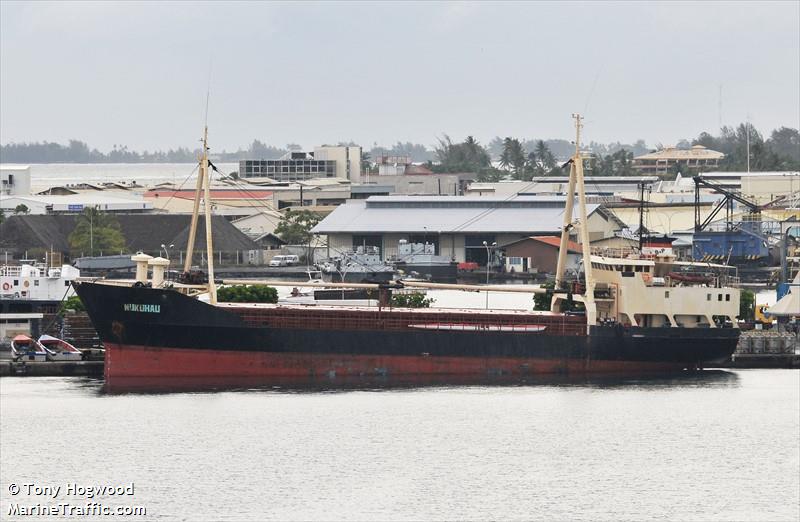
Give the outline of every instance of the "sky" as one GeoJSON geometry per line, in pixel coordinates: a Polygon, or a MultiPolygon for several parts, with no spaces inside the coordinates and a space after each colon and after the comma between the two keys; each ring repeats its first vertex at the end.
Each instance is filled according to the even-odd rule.
{"type": "Polygon", "coordinates": [[[458,141],[471,134],[484,143],[495,136],[572,139],[572,112],[585,113],[585,141],[666,144],[748,120],[765,134],[778,126],[800,127],[800,2],[581,2],[561,3],[332,2],[316,3],[22,2],[0,1],[0,143],[79,139],[104,152],[121,143],[136,151],[198,146],[207,112],[211,149],[233,151],[257,139],[276,146],[297,143],[305,147],[351,140],[365,147],[409,141],[431,145],[445,133],[458,141]]]}

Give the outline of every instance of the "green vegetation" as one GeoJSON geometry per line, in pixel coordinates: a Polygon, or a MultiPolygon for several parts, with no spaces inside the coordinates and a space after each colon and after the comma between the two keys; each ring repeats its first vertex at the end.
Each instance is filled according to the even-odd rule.
{"type": "MultiPolygon", "coordinates": [[[[554,158],[568,158],[574,153],[574,145],[565,139],[529,140],[495,137],[484,148],[471,135],[462,143],[453,143],[446,134],[432,150],[421,144],[398,142],[390,147],[375,146],[365,154],[365,160],[383,155],[408,156],[414,162],[428,162],[430,168],[436,172],[475,172],[481,181],[499,180],[513,172],[516,179],[528,179],[548,173],[560,174],[554,158]],[[491,157],[500,159],[503,169],[492,168],[491,157]]],[[[740,124],[732,127],[723,127],[716,136],[704,131],[694,140],[681,140],[676,147],[685,148],[698,144],[726,154],[718,169],[730,171],[744,171],[747,163],[746,151],[747,135],[750,134],[751,170],[800,170],[800,134],[796,128],[782,127],[772,130],[767,139],[752,126],[740,124]]],[[[12,143],[0,146],[0,156],[8,163],[97,163],[178,162],[195,163],[200,149],[177,148],[165,151],[143,152],[131,151],[124,145],[115,145],[110,152],[103,153],[78,140],[70,140],[67,146],[52,142],[12,143]]],[[[585,146],[593,155],[591,175],[628,175],[633,173],[629,165],[632,158],[652,150],[641,139],[627,145],[619,142],[606,144],[591,142],[585,146]]],[[[290,150],[300,150],[296,143],[277,148],[254,139],[251,144],[234,152],[217,152],[220,162],[255,158],[276,159],[290,150]]],[[[340,145],[352,145],[343,141],[340,145]]]]}
{"type": "Polygon", "coordinates": [[[540,286],[548,291],[542,294],[534,294],[533,298],[534,302],[534,310],[539,311],[549,311],[550,309],[553,292],[554,286],[555,288],[555,283],[551,281],[552,282],[546,282],[540,286]]]}
{"type": "Polygon", "coordinates": [[[63,302],[60,310],[59,315],[63,315],[67,310],[72,310],[78,312],[85,311],[85,307],[82,301],[79,296],[76,295],[69,298],[63,302]]]}
{"type": "Polygon", "coordinates": [[[312,237],[311,229],[321,220],[319,214],[306,210],[296,210],[288,209],[275,229],[275,234],[288,244],[295,245],[309,245],[312,237]]]}
{"type": "MultiPolygon", "coordinates": [[[[104,153],[90,147],[84,142],[77,140],[70,140],[68,146],[52,142],[12,143],[0,146],[0,154],[4,161],[15,163],[156,163],[160,162],[195,163],[200,152],[199,148],[192,150],[182,147],[165,151],[142,152],[132,151],[125,145],[114,145],[110,152],[104,153]]],[[[220,162],[259,158],[277,158],[286,153],[287,149],[269,146],[255,139],[249,147],[230,153],[223,151],[218,154],[220,162]]]]}
{"type": "Polygon", "coordinates": [[[470,172],[479,173],[492,168],[491,163],[491,157],[485,148],[472,136],[468,136],[463,143],[453,143],[449,136],[445,135],[439,139],[434,151],[440,164],[431,164],[430,166],[434,172],[450,173],[463,172],[470,172]]]}
{"type": "Polygon", "coordinates": [[[221,302],[269,303],[277,303],[278,299],[277,289],[266,285],[242,285],[240,286],[231,286],[219,288],[217,292],[217,299],[221,302]]]}
{"type": "Polygon", "coordinates": [[[392,294],[392,306],[406,308],[429,308],[435,301],[435,299],[426,297],[424,293],[418,292],[413,292],[409,293],[392,294]]]}
{"type": "Polygon", "coordinates": [[[740,309],[738,319],[746,321],[753,321],[755,318],[755,307],[756,303],[755,298],[755,293],[749,290],[743,289],[740,294],[740,309]]]}
{"type": "Polygon", "coordinates": [[[747,167],[747,142],[749,133],[750,149],[750,170],[755,171],[767,171],[796,170],[800,169],[800,132],[796,129],[785,127],[773,130],[769,138],[765,140],[761,134],[753,127],[743,123],[735,127],[722,127],[719,136],[713,136],[708,133],[701,133],[697,139],[693,140],[692,145],[700,145],[721,152],[727,155],[720,162],[719,170],[728,171],[745,171],[747,167]]]}
{"type": "Polygon", "coordinates": [[[590,160],[586,166],[589,175],[596,176],[627,176],[636,174],[633,164],[634,153],[625,149],[619,149],[613,153],[603,156],[598,154],[590,160]]]}
{"type": "Polygon", "coordinates": [[[98,253],[116,253],[124,251],[126,247],[126,241],[116,217],[110,214],[105,213],[95,208],[86,208],[81,214],[76,217],[76,226],[68,238],[71,249],[73,253],[92,256],[98,253]]]}
{"type": "Polygon", "coordinates": [[[19,204],[14,208],[13,212],[15,215],[24,214],[29,214],[30,210],[27,206],[23,204],[19,204]]]}

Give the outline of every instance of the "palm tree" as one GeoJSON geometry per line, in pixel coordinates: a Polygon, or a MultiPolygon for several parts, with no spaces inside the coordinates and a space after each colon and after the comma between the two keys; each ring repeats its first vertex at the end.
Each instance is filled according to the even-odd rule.
{"type": "Polygon", "coordinates": [[[499,164],[503,169],[508,170],[511,165],[511,143],[512,139],[510,137],[506,137],[503,142],[503,150],[500,156],[499,160],[499,164]]]}
{"type": "Polygon", "coordinates": [[[536,155],[542,168],[548,171],[555,167],[555,159],[552,153],[546,143],[542,140],[538,140],[535,149],[536,155]]]}

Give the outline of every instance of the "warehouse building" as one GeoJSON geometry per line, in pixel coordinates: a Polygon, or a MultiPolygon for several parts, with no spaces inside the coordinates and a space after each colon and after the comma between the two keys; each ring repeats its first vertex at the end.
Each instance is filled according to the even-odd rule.
{"type": "MultiPolygon", "coordinates": [[[[559,234],[562,227],[565,202],[564,197],[544,197],[524,196],[503,199],[487,197],[453,196],[374,196],[364,200],[351,200],[336,209],[313,229],[314,233],[327,236],[328,253],[330,257],[363,245],[378,247],[384,259],[390,259],[397,255],[399,240],[422,243],[427,242],[435,245],[437,255],[448,256],[459,262],[469,261],[485,264],[487,257],[486,244],[505,245],[526,237],[559,234]]],[[[591,240],[612,236],[625,225],[612,213],[599,205],[587,205],[589,234],[591,240]]]]}

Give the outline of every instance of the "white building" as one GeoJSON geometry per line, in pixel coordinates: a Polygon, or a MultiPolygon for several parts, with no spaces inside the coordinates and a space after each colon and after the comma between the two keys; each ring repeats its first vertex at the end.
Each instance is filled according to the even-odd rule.
{"type": "Polygon", "coordinates": [[[240,178],[266,178],[280,182],[289,182],[304,181],[320,178],[333,178],[358,182],[360,178],[361,168],[361,146],[321,146],[315,148],[313,153],[297,151],[291,151],[278,159],[250,159],[240,160],[238,173],[240,178]]]}
{"type": "Polygon", "coordinates": [[[19,165],[0,165],[0,196],[19,195],[29,195],[31,188],[30,167],[19,165]]]}
{"type": "Polygon", "coordinates": [[[57,213],[80,213],[86,208],[94,208],[106,212],[147,212],[153,209],[152,202],[144,199],[141,195],[128,193],[116,194],[103,191],[68,195],[38,195],[12,196],[0,198],[0,207],[7,215],[11,213],[21,204],[28,208],[28,214],[39,215],[57,213]]]}
{"type": "Polygon", "coordinates": [[[322,146],[314,148],[314,159],[318,161],[335,161],[335,167],[336,177],[349,180],[352,182],[359,182],[361,178],[361,172],[362,166],[361,162],[362,148],[359,146],[322,146]]]}

